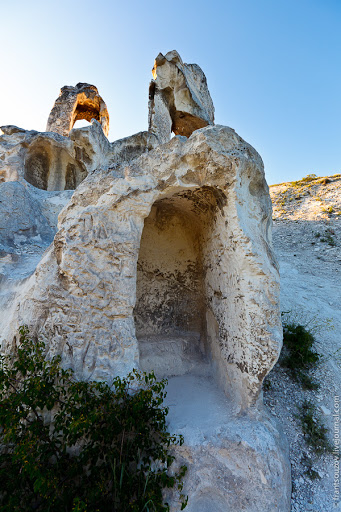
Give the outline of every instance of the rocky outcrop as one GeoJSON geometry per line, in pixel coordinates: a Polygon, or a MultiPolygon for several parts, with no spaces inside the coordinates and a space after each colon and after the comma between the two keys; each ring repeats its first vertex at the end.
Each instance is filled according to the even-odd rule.
{"type": "Polygon", "coordinates": [[[156,135],[162,143],[169,140],[172,132],[176,135],[182,135],[188,137],[197,129],[214,124],[214,106],[208,90],[206,78],[200,67],[196,64],[184,64],[176,51],[171,51],[164,55],[160,53],[155,60],[153,71],[153,79],[150,84],[149,91],[149,130],[156,135]]]}
{"type": "Polygon", "coordinates": [[[25,184],[29,183],[39,189],[50,191],[74,190],[88,174],[94,170],[120,164],[127,162],[154,148],[159,144],[156,136],[149,132],[141,132],[132,136],[110,143],[103,133],[102,126],[94,119],[89,127],[71,130],[68,138],[53,132],[43,132],[29,131],[13,126],[4,126],[0,127],[4,134],[0,139],[0,182],[19,181],[25,184]]]}
{"type": "Polygon", "coordinates": [[[0,224],[0,267],[2,274],[0,301],[0,340],[5,353],[14,349],[18,325],[27,324],[31,331],[46,342],[49,355],[60,354],[64,365],[73,368],[77,377],[111,381],[115,375],[123,375],[137,367],[169,378],[170,406],[170,426],[185,436],[185,444],[177,454],[189,467],[185,488],[192,511],[288,511],[290,499],[290,470],[285,442],[262,408],[262,381],[277,360],[281,348],[282,334],[279,306],[279,276],[271,239],[271,202],[261,159],[257,152],[230,128],[213,125],[213,106],[202,71],[196,65],[184,65],[176,52],[157,56],[151,97],[149,130],[112,143],[108,141],[99,122],[94,118],[89,127],[68,131],[68,136],[52,132],[40,133],[9,126],[2,128],[4,134],[0,139],[0,170],[4,218],[0,224]],[[171,131],[178,135],[170,140],[171,131]]]}
{"type": "Polygon", "coordinates": [[[41,318],[47,302],[53,304],[38,331],[55,340],[55,350],[64,353],[65,360],[82,376],[105,379],[127,367],[131,368],[138,363],[139,337],[142,343],[151,343],[156,335],[160,346],[162,336],[190,336],[213,366],[221,384],[239,410],[255,403],[259,395],[263,379],[277,359],[281,346],[281,326],[278,303],[279,281],[275,260],[271,248],[271,205],[260,156],[231,129],[217,126],[198,130],[188,139],[179,137],[128,163],[92,173],[79,185],[69,204],[59,217],[59,230],[49,254],[48,272],[55,268],[53,287],[45,290],[47,279],[43,267],[37,270],[29,295],[34,297],[34,311],[21,308],[19,317],[14,324],[31,323],[30,319],[41,318]],[[70,319],[77,313],[77,323],[70,319]]]}
{"type": "Polygon", "coordinates": [[[311,222],[327,220],[333,220],[339,218],[341,214],[341,174],[334,174],[334,175],[323,177],[319,177],[315,175],[309,175],[301,180],[274,185],[270,186],[270,194],[273,204],[273,216],[274,220],[305,220],[311,222]]]}
{"type": "Polygon", "coordinates": [[[55,190],[59,191],[75,189],[86,176],[92,163],[85,153],[82,159],[79,158],[79,150],[71,139],[51,132],[42,133],[34,131],[28,131],[16,128],[15,132],[12,127],[2,126],[1,130],[5,133],[0,139],[0,181],[19,181],[30,184],[39,189],[51,191],[55,190]]]}
{"type": "Polygon", "coordinates": [[[98,121],[102,127],[104,134],[108,137],[109,129],[109,116],[107,108],[96,87],[86,83],[79,83],[75,86],[66,86],[62,87],[60,94],[55,102],[48,119],[46,131],[58,133],[63,136],[67,136],[72,128],[75,122],[83,119],[90,122],[93,118],[98,121]]]}

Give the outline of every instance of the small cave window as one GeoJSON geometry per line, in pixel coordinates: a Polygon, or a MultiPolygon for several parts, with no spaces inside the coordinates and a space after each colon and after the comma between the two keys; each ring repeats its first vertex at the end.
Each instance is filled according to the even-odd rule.
{"type": "Polygon", "coordinates": [[[78,128],[86,126],[91,123],[91,120],[94,119],[100,122],[100,114],[99,110],[96,105],[95,105],[90,102],[83,103],[78,103],[74,112],[73,119],[72,128],[78,128]]]}
{"type": "Polygon", "coordinates": [[[92,124],[88,121],[84,119],[80,119],[74,122],[73,128],[81,128],[86,127],[91,125],[92,124]]]}

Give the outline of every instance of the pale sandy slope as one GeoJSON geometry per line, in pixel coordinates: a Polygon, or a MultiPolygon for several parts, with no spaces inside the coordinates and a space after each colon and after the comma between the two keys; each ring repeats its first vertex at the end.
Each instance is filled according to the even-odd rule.
{"type": "Polygon", "coordinates": [[[324,356],[323,360],[316,370],[315,375],[321,386],[318,391],[303,391],[298,384],[293,382],[277,364],[269,376],[270,390],[265,392],[265,401],[272,413],[279,418],[290,441],[294,488],[291,510],[303,512],[312,510],[322,512],[341,510],[341,504],[335,508],[333,484],[334,477],[333,456],[327,455],[317,459],[306,445],[296,417],[297,407],[306,397],[312,399],[318,406],[324,421],[329,428],[331,441],[333,437],[333,421],[334,397],[341,394],[341,213],[341,174],[323,178],[307,179],[298,182],[286,183],[269,187],[274,211],[273,242],[280,266],[281,278],[281,311],[291,311],[290,315],[299,323],[306,324],[317,331],[316,338],[316,350],[324,356]],[[313,467],[320,474],[320,479],[312,480],[305,473],[306,468],[303,459],[307,455],[313,457],[313,467]],[[333,325],[333,330],[328,329],[329,322],[333,325]]]}

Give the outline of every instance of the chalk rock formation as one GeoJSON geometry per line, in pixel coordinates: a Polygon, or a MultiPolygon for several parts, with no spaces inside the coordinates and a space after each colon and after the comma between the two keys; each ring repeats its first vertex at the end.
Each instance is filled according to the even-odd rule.
{"type": "MultiPolygon", "coordinates": [[[[187,442],[181,447],[177,447],[175,451],[177,463],[186,465],[188,470],[183,491],[189,497],[188,508],[189,512],[227,512],[232,511],[265,512],[290,511],[290,464],[288,464],[288,447],[284,436],[275,420],[264,411],[257,416],[250,414],[237,417],[232,413],[229,401],[208,377],[195,377],[187,375],[170,379],[168,387],[167,404],[170,410],[169,414],[170,430],[181,433],[187,442]]],[[[177,505],[172,503],[171,512],[178,511],[177,505]]]]}
{"type": "Polygon", "coordinates": [[[176,135],[183,135],[188,137],[197,129],[214,124],[214,106],[208,90],[205,74],[197,64],[184,64],[176,51],[171,51],[164,55],[160,53],[155,60],[153,71],[153,79],[150,84],[149,91],[149,131],[157,135],[161,143],[169,141],[172,132],[176,135]]]}
{"type": "Polygon", "coordinates": [[[34,199],[23,185],[17,181],[0,183],[0,229],[2,245],[2,249],[8,250],[20,244],[26,244],[44,242],[49,244],[53,241],[54,231],[45,216],[43,215],[40,202],[34,199]]]}
{"type": "Polygon", "coordinates": [[[0,138],[0,156],[2,160],[0,181],[11,181],[18,180],[30,184],[39,189],[46,190],[54,190],[75,189],[87,174],[90,162],[85,158],[79,159],[79,152],[72,140],[52,132],[42,133],[34,131],[28,131],[12,127],[2,126],[1,130],[6,134],[0,138]]]}
{"type": "Polygon", "coordinates": [[[158,143],[157,137],[149,132],[141,132],[132,136],[110,143],[103,133],[101,125],[94,119],[91,125],[83,128],[71,130],[68,138],[53,132],[43,132],[29,131],[13,126],[4,126],[0,127],[4,134],[0,139],[0,182],[15,181],[21,181],[26,187],[28,183],[39,189],[50,191],[74,190],[89,173],[98,168],[105,168],[130,160],[155,147],[158,143]]]}
{"type": "MultiPolygon", "coordinates": [[[[130,369],[138,360],[138,337],[141,344],[153,344],[161,350],[169,343],[163,337],[183,338],[214,365],[222,385],[238,407],[243,408],[255,403],[261,388],[262,381],[277,359],[281,345],[281,326],[278,308],[278,274],[270,243],[271,205],[260,159],[257,153],[230,129],[218,126],[197,130],[190,139],[176,138],[127,164],[90,174],[78,187],[69,204],[59,217],[59,230],[49,254],[48,272],[56,268],[52,295],[45,287],[51,288],[45,274],[38,270],[40,300],[33,288],[24,301],[34,296],[34,310],[28,314],[31,319],[41,318],[47,303],[54,303],[39,330],[41,334],[46,328],[58,344],[57,348],[81,376],[109,379],[113,373],[120,373],[126,360],[124,343],[129,345],[130,369]],[[71,317],[76,313],[78,319],[76,332],[70,331],[71,317]],[[81,332],[81,343],[76,342],[81,332]]],[[[32,324],[25,314],[20,309],[20,323],[32,324]]],[[[156,358],[159,350],[152,349],[156,358]]]]}
{"type": "Polygon", "coordinates": [[[108,137],[109,129],[109,115],[106,105],[95,86],[85,83],[78,83],[75,87],[71,86],[65,86],[61,89],[60,94],[55,102],[48,119],[46,131],[55,132],[67,137],[75,122],[79,120],[86,120],[90,122],[93,118],[98,121],[102,127],[104,134],[108,137]]]}
{"type": "Polygon", "coordinates": [[[47,343],[49,354],[61,354],[64,365],[73,368],[79,378],[103,379],[110,382],[115,375],[125,375],[135,367],[169,378],[171,428],[184,434],[186,444],[179,448],[178,456],[190,467],[184,488],[189,497],[189,510],[199,512],[234,510],[288,512],[290,503],[290,469],[285,441],[262,407],[262,381],[277,360],[281,348],[282,334],[279,307],[279,276],[271,240],[271,204],[261,159],[257,152],[230,128],[213,125],[213,107],[202,70],[194,65],[184,65],[175,51],[156,59],[156,74],[151,102],[149,130],[112,143],[108,141],[99,122],[94,119],[89,127],[71,130],[69,134],[29,132],[13,126],[4,127],[0,143],[1,211],[5,212],[0,227],[0,340],[4,353],[13,350],[18,326],[25,324],[47,343]],[[28,213],[27,220],[19,209],[20,201],[28,213]],[[171,131],[188,135],[170,138],[171,131]]]}

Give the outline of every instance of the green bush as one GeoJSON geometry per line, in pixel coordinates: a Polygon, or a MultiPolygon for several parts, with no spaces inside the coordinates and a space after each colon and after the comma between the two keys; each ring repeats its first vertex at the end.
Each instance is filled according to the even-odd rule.
{"type": "Polygon", "coordinates": [[[310,400],[305,400],[299,408],[298,406],[299,414],[295,417],[300,421],[301,427],[307,442],[313,449],[316,454],[320,455],[325,452],[332,452],[332,447],[327,436],[328,430],[323,423],[315,405],[310,400]]]}
{"type": "Polygon", "coordinates": [[[166,381],[157,382],[153,373],[147,375],[134,371],[125,378],[115,378],[111,387],[105,383],[76,381],[72,371],[61,369],[60,358],[46,359],[44,343],[30,339],[27,328],[20,328],[20,345],[14,356],[1,357],[0,363],[0,510],[9,512],[34,510],[39,512],[86,511],[135,511],[144,512],[169,510],[168,504],[164,502],[164,491],[168,488],[175,488],[181,509],[185,508],[187,500],[181,493],[183,477],[187,469],[183,466],[176,472],[171,467],[175,457],[170,452],[172,447],[183,443],[182,437],[168,434],[166,426],[167,408],[163,406],[166,381]]]}
{"type": "Polygon", "coordinates": [[[312,349],[315,339],[313,334],[304,326],[294,323],[283,323],[283,350],[280,359],[281,366],[288,368],[294,379],[301,383],[304,389],[318,389],[318,384],[309,376],[308,371],[319,361],[320,355],[312,349]]]}

